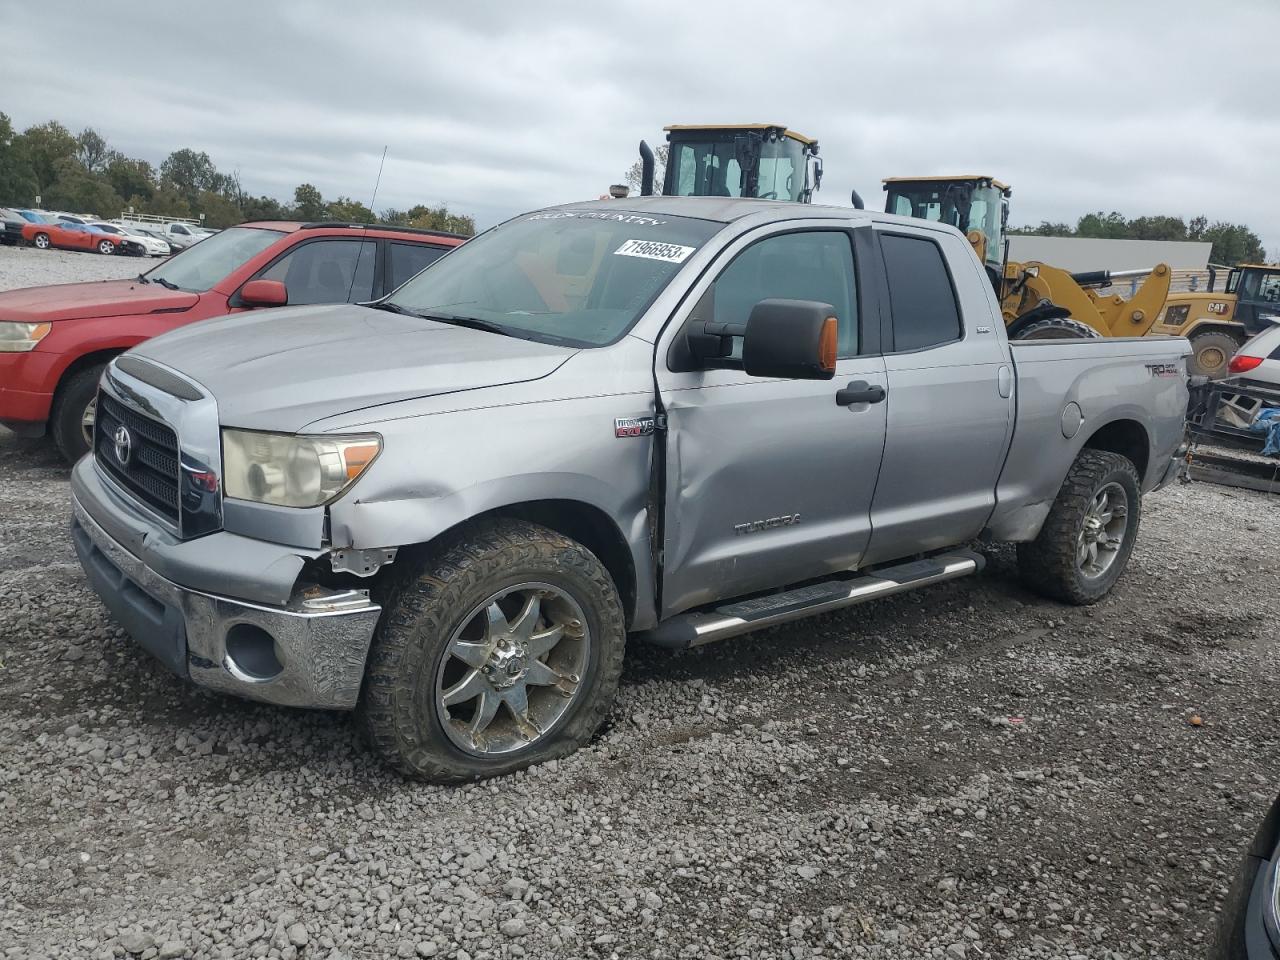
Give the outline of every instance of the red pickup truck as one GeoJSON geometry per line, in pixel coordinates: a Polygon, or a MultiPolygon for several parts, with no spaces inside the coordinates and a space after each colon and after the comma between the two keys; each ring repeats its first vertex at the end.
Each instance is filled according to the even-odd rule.
{"type": "Polygon", "coordinates": [[[65,457],[72,462],[89,450],[95,413],[96,389],[102,370],[114,356],[151,337],[200,320],[259,307],[369,301],[381,297],[467,239],[458,235],[426,230],[341,223],[254,222],[223,230],[133,279],[55,285],[0,292],[0,423],[23,436],[51,436],[65,457]]]}

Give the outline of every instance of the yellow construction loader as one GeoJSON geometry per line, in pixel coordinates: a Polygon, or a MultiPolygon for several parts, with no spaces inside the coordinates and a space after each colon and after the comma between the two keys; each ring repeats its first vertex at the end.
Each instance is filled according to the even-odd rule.
{"type": "Polygon", "coordinates": [[[1248,338],[1280,320],[1280,265],[1246,264],[1229,270],[1223,290],[1215,292],[1218,268],[1211,266],[1207,290],[1171,294],[1150,333],[1184,336],[1191,340],[1193,354],[1188,362],[1188,372],[1218,378],[1227,376],[1229,359],[1248,338]]]}
{"type": "Polygon", "coordinates": [[[951,224],[964,232],[989,275],[1000,301],[1009,336],[1013,339],[1056,339],[1146,335],[1160,317],[1169,293],[1171,271],[1165,263],[1158,264],[1150,270],[1070,272],[1041,262],[1008,262],[1005,238],[1011,188],[992,177],[983,175],[896,177],[885,179],[886,212],[951,224]],[[1146,275],[1147,279],[1130,299],[1105,293],[1112,281],[1146,275]]]}

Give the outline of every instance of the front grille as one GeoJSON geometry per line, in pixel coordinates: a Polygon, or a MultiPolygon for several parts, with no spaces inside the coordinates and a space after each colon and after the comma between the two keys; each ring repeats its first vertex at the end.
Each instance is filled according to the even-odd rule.
{"type": "Polygon", "coordinates": [[[97,462],[110,477],[154,511],[178,527],[180,522],[179,499],[179,457],[177,437],[171,428],[122,404],[105,392],[99,391],[95,427],[95,452],[97,462]],[[127,430],[131,441],[126,462],[122,464],[116,450],[115,435],[121,425],[127,430]]]}

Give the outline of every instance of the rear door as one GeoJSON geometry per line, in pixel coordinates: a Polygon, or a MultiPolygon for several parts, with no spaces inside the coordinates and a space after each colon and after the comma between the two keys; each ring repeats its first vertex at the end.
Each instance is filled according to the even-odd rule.
{"type": "Polygon", "coordinates": [[[385,245],[386,255],[383,293],[389,293],[444,255],[450,249],[423,243],[418,243],[396,240],[386,240],[385,245]]]}
{"type": "Polygon", "coordinates": [[[1013,373],[1006,343],[995,328],[1000,318],[986,277],[963,239],[949,232],[921,230],[895,224],[877,225],[889,324],[885,332],[885,366],[888,385],[886,440],[879,481],[871,509],[872,536],[863,563],[879,563],[961,543],[979,534],[995,505],[995,488],[1011,436],[1014,420],[1013,373]]]}
{"type": "Polygon", "coordinates": [[[753,232],[733,242],[691,292],[684,308],[659,341],[655,374],[667,420],[662,600],[663,616],[718,600],[857,567],[870,533],[869,514],[885,433],[885,403],[839,403],[836,393],[852,383],[885,386],[884,364],[879,355],[879,314],[873,289],[862,281],[861,262],[872,250],[869,229],[850,230],[821,221],[802,221],[753,232]],[[833,306],[840,328],[838,372],[832,381],[751,378],[730,360],[728,369],[681,370],[671,359],[671,348],[692,324],[708,320],[742,324],[757,301],[770,298],[817,300],[833,306]]]}

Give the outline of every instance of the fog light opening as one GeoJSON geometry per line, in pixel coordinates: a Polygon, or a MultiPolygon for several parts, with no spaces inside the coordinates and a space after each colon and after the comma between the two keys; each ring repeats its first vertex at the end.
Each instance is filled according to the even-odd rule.
{"type": "Polygon", "coordinates": [[[225,638],[226,668],[239,679],[251,682],[266,682],[274,679],[282,672],[283,667],[275,640],[270,633],[258,626],[247,623],[237,623],[228,630],[225,638]]]}

